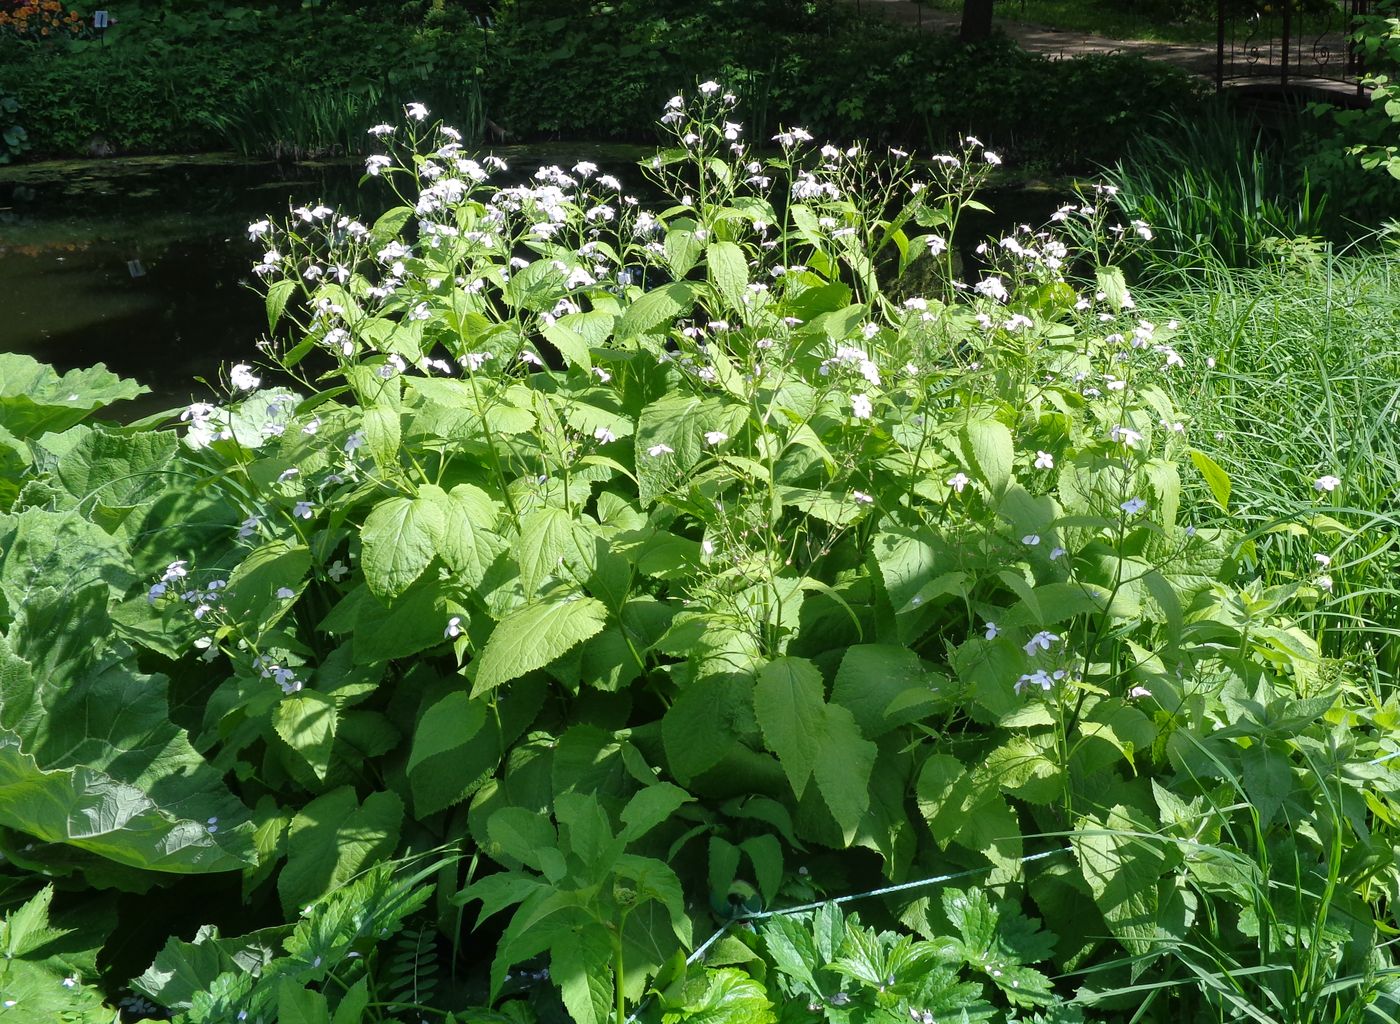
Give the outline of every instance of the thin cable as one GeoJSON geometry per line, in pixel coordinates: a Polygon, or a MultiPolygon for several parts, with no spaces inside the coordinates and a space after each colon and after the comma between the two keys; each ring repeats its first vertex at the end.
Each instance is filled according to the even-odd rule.
{"type": "MultiPolygon", "coordinates": [[[[829,904],[842,904],[872,897],[887,895],[951,881],[980,874],[992,870],[992,865],[962,871],[809,903],[778,910],[742,913],[726,922],[692,953],[686,960],[686,966],[691,966],[705,954],[712,945],[728,932],[733,925],[753,921],[796,914],[819,909],[829,904]]],[[[1067,847],[1024,856],[1016,861],[1019,865],[1071,852],[1067,847]]],[[[649,995],[627,1019],[627,1024],[633,1024],[650,1003],[649,995]]]]}

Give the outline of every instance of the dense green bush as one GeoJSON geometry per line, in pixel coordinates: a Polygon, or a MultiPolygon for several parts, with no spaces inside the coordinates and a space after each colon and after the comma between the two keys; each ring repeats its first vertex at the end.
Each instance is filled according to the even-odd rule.
{"type": "Polygon", "coordinates": [[[848,4],[626,2],[582,5],[516,0],[500,4],[489,33],[470,18],[425,6],[325,4],[309,10],[201,5],[176,13],[160,4],[139,8],[108,33],[105,46],[89,39],[61,47],[5,44],[0,79],[22,102],[30,134],[41,153],[83,153],[98,136],[118,151],[181,151],[230,146],[250,154],[294,155],[364,148],[363,130],[387,116],[386,98],[412,95],[442,111],[476,139],[491,122],[494,139],[651,140],[653,111],[666,97],[658,66],[670,81],[721,73],[739,92],[745,115],[760,133],[783,120],[836,138],[857,133],[882,143],[935,148],[973,128],[1030,168],[1084,167],[1114,157],[1153,111],[1191,109],[1201,88],[1188,75],[1160,64],[1118,56],[1055,61],[1027,54],[1002,36],[969,49],[950,36],[912,35],[878,18],[862,17],[848,4]]]}
{"type": "MultiPolygon", "coordinates": [[[[1109,1021],[1379,1021],[1396,1012],[1394,954],[1380,942],[1395,886],[1395,680],[1338,649],[1317,581],[1251,576],[1259,538],[1238,529],[1233,451],[1182,410],[1214,357],[1178,351],[1179,323],[1146,318],[1115,264],[1129,242],[1098,193],[1060,213],[1091,226],[1084,248],[1023,228],[959,258],[946,240],[1001,157],[974,140],[925,164],[858,146],[815,148],[802,128],[781,130],[777,155],[756,156],[732,117],[737,98],[711,82],[665,105],[673,145],[641,168],[665,200],[653,208],[589,164],[543,168],[525,185],[505,185],[418,105],[373,136],[387,151],[367,163],[405,202],[370,225],[320,205],[252,225],[270,325],[266,367],[233,366],[229,400],[126,428],[80,423],[96,406],[136,390],[100,371],[61,377],[19,356],[0,363],[0,833],[10,905],[1,970],[36,1012],[92,1021],[123,983],[186,1020],[389,1021],[409,1014],[472,1024],[680,1022],[1109,1021]]],[[[1386,501],[1344,449],[1321,446],[1275,483],[1289,516],[1353,499],[1386,501]]]]}

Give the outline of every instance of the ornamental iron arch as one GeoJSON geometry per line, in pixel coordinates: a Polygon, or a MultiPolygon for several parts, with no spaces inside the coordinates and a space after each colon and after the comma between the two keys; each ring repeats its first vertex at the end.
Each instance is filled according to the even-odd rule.
{"type": "Polygon", "coordinates": [[[1338,83],[1352,88],[1358,98],[1365,95],[1361,57],[1353,36],[1357,20],[1368,13],[1370,0],[1217,0],[1216,89],[1242,84],[1276,85],[1282,89],[1314,87],[1336,93],[1338,83]]]}

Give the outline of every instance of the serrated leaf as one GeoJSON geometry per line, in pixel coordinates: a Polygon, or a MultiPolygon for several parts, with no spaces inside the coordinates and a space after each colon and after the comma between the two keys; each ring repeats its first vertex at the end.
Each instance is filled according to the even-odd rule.
{"type": "Polygon", "coordinates": [[[318,779],[326,778],[335,741],[338,716],[334,700],[322,693],[312,690],[305,690],[297,694],[286,697],[278,703],[273,718],[274,730],[309,766],[318,779]]]}
{"type": "Polygon", "coordinates": [[[508,615],[498,623],[487,642],[478,662],[472,697],[479,697],[531,671],[542,668],[578,644],[601,631],[607,620],[607,608],[593,597],[528,605],[508,615]]]}
{"type": "Polygon", "coordinates": [[[661,327],[668,327],[678,317],[689,312],[695,303],[694,287],[684,282],[676,281],[645,293],[626,309],[616,326],[615,335],[619,342],[628,341],[635,337],[652,332],[661,327]]]}
{"type": "Polygon", "coordinates": [[[1011,432],[1004,424],[992,419],[974,419],[967,423],[963,429],[962,434],[965,450],[973,468],[983,480],[993,494],[999,496],[1005,492],[1011,480],[1014,461],[1014,447],[1011,432]]]}
{"type": "Polygon", "coordinates": [[[613,976],[609,968],[614,952],[608,931],[596,922],[584,927],[564,941],[556,942],[551,946],[550,975],[552,981],[559,986],[564,1004],[576,1024],[607,1024],[612,1020],[613,976]]]}
{"type": "Polygon", "coordinates": [[[437,553],[437,539],[445,530],[446,522],[443,511],[435,500],[420,498],[394,497],[380,502],[370,512],[361,531],[363,550],[362,562],[366,582],[377,597],[392,598],[402,594],[425,570],[437,553]]]}
{"type": "Polygon", "coordinates": [[[742,249],[733,242],[722,240],[709,243],[706,252],[707,265],[715,286],[733,310],[742,313],[746,311],[745,299],[748,282],[748,266],[742,249]]]}

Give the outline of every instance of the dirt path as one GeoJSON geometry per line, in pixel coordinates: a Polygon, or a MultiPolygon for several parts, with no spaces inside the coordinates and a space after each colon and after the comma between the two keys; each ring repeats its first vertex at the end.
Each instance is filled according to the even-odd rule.
{"type": "MultiPolygon", "coordinates": [[[[1064,30],[997,17],[994,24],[1028,51],[1055,57],[1073,57],[1094,54],[1125,53],[1166,62],[1213,81],[1216,70],[1216,50],[1213,46],[1116,39],[1085,32],[1064,30]]],[[[927,31],[955,32],[959,29],[960,13],[930,9],[912,0],[848,0],[864,10],[871,11],[910,27],[927,31]]],[[[1347,84],[1297,76],[1297,83],[1332,90],[1350,91],[1347,84]]],[[[1345,45],[1340,34],[1334,42],[1339,50],[1345,45]]]]}

